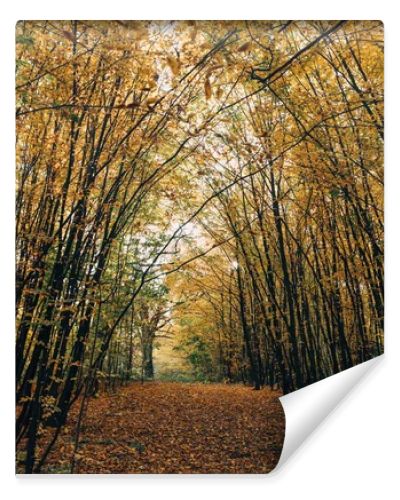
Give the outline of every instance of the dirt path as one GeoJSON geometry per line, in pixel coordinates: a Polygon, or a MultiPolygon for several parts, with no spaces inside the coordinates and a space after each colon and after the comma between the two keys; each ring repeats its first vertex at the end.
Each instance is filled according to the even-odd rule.
{"type": "MultiPolygon", "coordinates": [[[[134,384],[119,390],[116,394],[109,396],[105,395],[91,401],[82,432],[76,472],[83,473],[266,473],[274,468],[280,456],[284,435],[284,412],[278,399],[279,393],[266,390],[256,391],[237,385],[214,384],[210,385],[153,382],[142,385],[134,384]]],[[[72,413],[70,421],[50,457],[45,472],[67,472],[73,446],[73,431],[75,427],[77,408],[72,413]]]]}

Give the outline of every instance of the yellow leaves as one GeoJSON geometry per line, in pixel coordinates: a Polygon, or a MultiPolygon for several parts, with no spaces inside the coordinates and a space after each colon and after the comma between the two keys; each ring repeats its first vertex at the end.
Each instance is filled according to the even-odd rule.
{"type": "Polygon", "coordinates": [[[119,52],[126,51],[128,47],[128,45],[126,44],[118,44],[112,43],[114,44],[104,44],[101,46],[105,49],[109,51],[121,51],[119,52]]]}
{"type": "Polygon", "coordinates": [[[28,396],[24,396],[19,399],[19,403],[22,404],[27,402],[32,401],[33,398],[28,396]]]}
{"type": "Polygon", "coordinates": [[[60,309],[61,312],[73,312],[73,313],[77,311],[77,309],[75,305],[62,305],[60,309]]]}
{"type": "Polygon", "coordinates": [[[167,62],[172,72],[175,77],[179,75],[181,67],[181,63],[179,59],[178,58],[174,58],[170,56],[167,56],[167,62]]]}
{"type": "Polygon", "coordinates": [[[35,295],[43,293],[41,289],[37,289],[31,288],[26,287],[24,290],[24,294],[29,295],[35,295]]]}
{"type": "Polygon", "coordinates": [[[221,64],[216,64],[212,66],[211,66],[207,72],[207,77],[210,77],[213,73],[214,72],[219,69],[223,68],[223,65],[221,64]]]}
{"type": "Polygon", "coordinates": [[[43,396],[45,397],[41,397],[41,406],[42,414],[44,418],[49,417],[53,414],[61,411],[59,407],[56,406],[56,399],[52,396],[43,396]]]}
{"type": "Polygon", "coordinates": [[[204,86],[205,96],[208,101],[212,96],[212,90],[210,81],[208,77],[207,77],[204,83],[204,86]]]}
{"type": "Polygon", "coordinates": [[[147,98],[146,103],[147,106],[150,106],[156,103],[159,98],[158,96],[154,96],[147,98]]]}

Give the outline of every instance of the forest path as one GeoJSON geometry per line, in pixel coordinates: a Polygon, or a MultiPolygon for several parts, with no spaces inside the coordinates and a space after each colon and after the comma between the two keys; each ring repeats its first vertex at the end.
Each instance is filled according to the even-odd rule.
{"type": "MultiPolygon", "coordinates": [[[[255,391],[239,385],[156,382],[148,382],[142,385],[137,382],[120,389],[113,395],[102,395],[97,399],[91,400],[80,437],[80,443],[75,471],[81,473],[266,473],[273,469],[279,459],[284,437],[284,412],[278,399],[280,393],[266,389],[255,391]]],[[[67,472],[72,453],[78,406],[72,409],[68,424],[59,438],[43,472],[67,472]]]]}

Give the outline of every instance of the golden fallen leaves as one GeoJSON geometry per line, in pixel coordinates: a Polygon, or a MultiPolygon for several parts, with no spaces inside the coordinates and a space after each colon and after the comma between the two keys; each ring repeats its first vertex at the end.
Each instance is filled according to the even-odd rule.
{"type": "MultiPolygon", "coordinates": [[[[280,393],[266,389],[255,391],[240,385],[213,384],[209,385],[153,382],[143,384],[135,383],[121,389],[114,395],[105,395],[91,401],[81,434],[79,451],[75,471],[79,473],[267,473],[276,466],[282,449],[285,425],[283,409],[278,398],[280,393]]],[[[58,466],[63,473],[73,451],[73,436],[78,408],[72,410],[71,419],[50,456],[44,472],[57,472],[58,466]]]]}

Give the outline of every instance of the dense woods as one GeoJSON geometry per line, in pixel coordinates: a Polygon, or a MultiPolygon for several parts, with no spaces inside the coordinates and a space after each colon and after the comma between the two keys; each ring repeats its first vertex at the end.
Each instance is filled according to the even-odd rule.
{"type": "Polygon", "coordinates": [[[73,406],[77,412],[76,448],[90,398],[132,382],[161,378],[207,382],[243,383],[257,389],[267,386],[287,393],[383,353],[383,27],[379,21],[207,21],[167,22],[21,21],[16,28],[16,340],[17,446],[24,451],[23,468],[26,473],[41,472],[73,406]],[[153,358],[164,341],[179,360],[172,369],[162,371],[153,358]]]}

